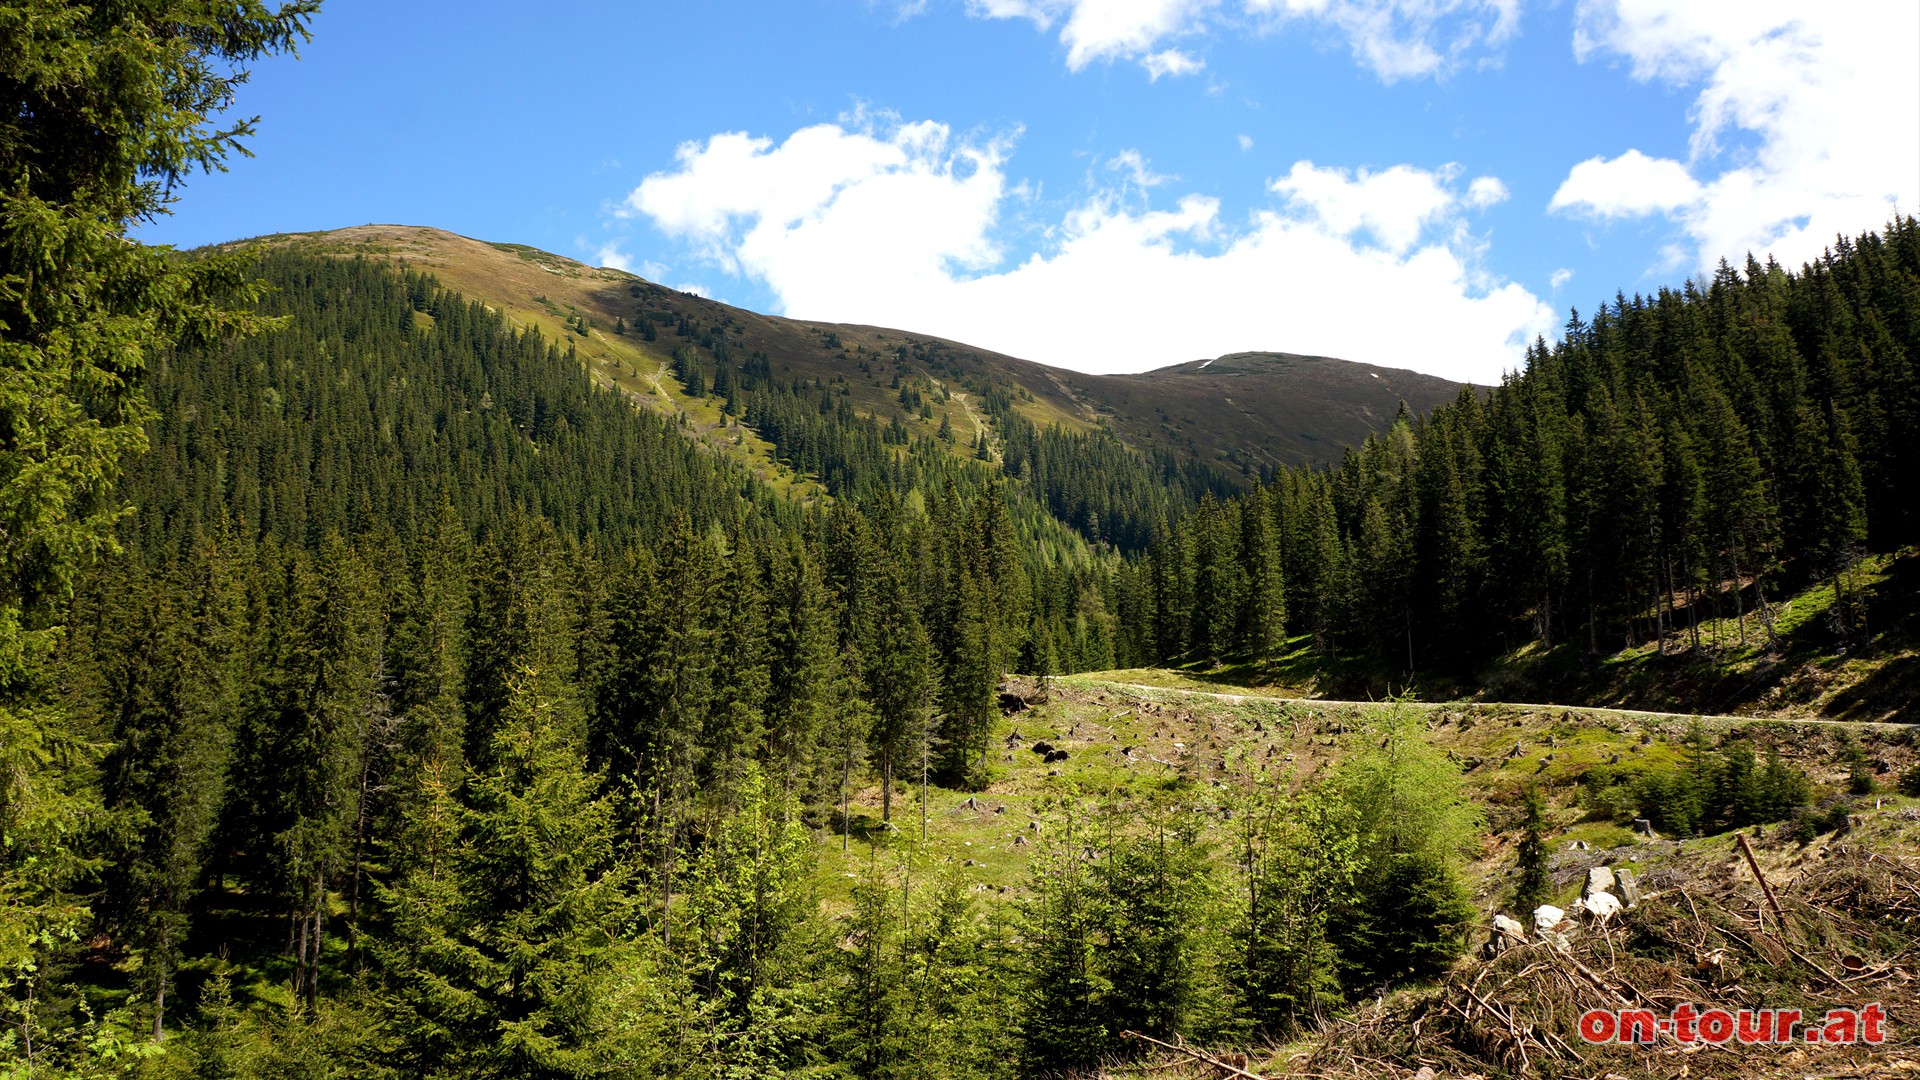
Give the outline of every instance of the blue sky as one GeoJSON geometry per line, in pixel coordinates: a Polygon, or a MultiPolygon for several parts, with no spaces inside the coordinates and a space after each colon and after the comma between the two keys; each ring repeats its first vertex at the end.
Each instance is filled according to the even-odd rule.
{"type": "Polygon", "coordinates": [[[189,246],[266,233],[384,222],[432,225],[484,239],[527,243],[767,312],[905,327],[1083,370],[1139,370],[1246,348],[1324,353],[1485,382],[1517,363],[1524,342],[1620,291],[1650,291],[1756,249],[1796,265],[1832,239],[1920,209],[1920,6],[1906,0],[1835,5],[1567,0],[790,0],[773,3],[375,3],[329,0],[299,58],[260,61],[238,111],[263,116],[251,158],[191,183],[172,215],[143,229],[143,240],[189,246]]]}

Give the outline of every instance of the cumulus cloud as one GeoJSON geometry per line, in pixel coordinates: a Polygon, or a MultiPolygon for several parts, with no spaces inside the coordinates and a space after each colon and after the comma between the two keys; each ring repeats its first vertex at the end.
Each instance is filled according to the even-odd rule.
{"type": "Polygon", "coordinates": [[[950,266],[978,270],[1000,258],[988,235],[1004,193],[999,147],[992,142],[955,145],[947,125],[922,122],[893,125],[884,135],[827,123],[803,128],[777,147],[765,138],[732,132],[678,147],[676,171],[651,175],[628,197],[628,208],[644,215],[669,236],[692,243],[697,254],[728,272],[760,278],[784,295],[801,286],[785,275],[808,263],[836,261],[835,246],[851,242],[866,250],[867,272],[910,285],[944,277],[950,266]],[[735,226],[750,221],[743,233],[735,226]]]}
{"type": "Polygon", "coordinates": [[[1310,161],[1297,162],[1287,176],[1272,182],[1269,188],[1331,235],[1351,240],[1364,234],[1389,253],[1404,254],[1419,242],[1428,225],[1454,209],[1460,200],[1450,186],[1454,169],[1432,172],[1401,164],[1377,173],[1317,167],[1310,161]]]}
{"type": "Polygon", "coordinates": [[[1325,27],[1346,40],[1356,59],[1387,82],[1446,73],[1482,49],[1497,49],[1518,32],[1520,0],[1238,0],[1237,4],[1221,0],[968,0],[967,11],[979,18],[1029,20],[1040,32],[1057,32],[1070,70],[1079,71],[1095,61],[1131,60],[1140,63],[1152,79],[1200,71],[1205,62],[1183,50],[1161,47],[1168,42],[1221,29],[1232,31],[1304,22],[1325,27]]]}
{"type": "Polygon", "coordinates": [[[1548,209],[1555,211],[1570,211],[1605,219],[1643,216],[1655,212],[1668,213],[1694,206],[1702,200],[1703,189],[1682,163],[1671,159],[1648,157],[1636,149],[1611,159],[1595,156],[1574,166],[1553,196],[1548,209]]]}
{"type": "Polygon", "coordinates": [[[1251,150],[1254,145],[1254,141],[1252,137],[1243,133],[1236,136],[1237,141],[1240,148],[1243,152],[1251,150]]]}
{"type": "Polygon", "coordinates": [[[1551,209],[1605,219],[1667,215],[1687,240],[1678,258],[1704,271],[1727,259],[1770,252],[1790,265],[1816,256],[1835,236],[1880,226],[1892,215],[1920,207],[1920,67],[1913,63],[1913,44],[1920,39],[1920,7],[1911,3],[1810,5],[1781,0],[1754,0],[1736,5],[1659,4],[1649,0],[1581,0],[1574,44],[1578,59],[1624,61],[1635,79],[1699,88],[1688,115],[1692,126],[1688,161],[1651,157],[1633,148],[1613,158],[1597,157],[1574,165],[1550,204],[1551,209]]]}
{"type": "Polygon", "coordinates": [[[1088,371],[1129,371],[1239,350],[1263,349],[1321,353],[1488,383],[1519,362],[1526,341],[1552,328],[1553,312],[1521,286],[1487,280],[1461,220],[1473,197],[1458,187],[1458,168],[1350,171],[1302,162],[1271,184],[1274,203],[1230,219],[1216,199],[1189,194],[1155,210],[1133,174],[1153,175],[1139,155],[1115,157],[1118,187],[1101,186],[1045,224],[1043,248],[1008,259],[998,239],[1004,216],[1036,212],[1006,175],[1007,143],[957,137],[943,125],[922,123],[853,129],[832,125],[803,129],[781,142],[728,133],[682,147],[674,168],[645,178],[626,204],[718,269],[765,283],[783,313],[800,318],[888,325],[957,339],[1027,358],[1088,371]]]}

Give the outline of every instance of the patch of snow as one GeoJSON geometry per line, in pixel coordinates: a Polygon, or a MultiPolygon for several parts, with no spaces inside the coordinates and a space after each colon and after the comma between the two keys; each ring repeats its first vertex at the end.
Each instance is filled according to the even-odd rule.
{"type": "Polygon", "coordinates": [[[1370,373],[1371,377],[1376,378],[1374,379],[1378,379],[1381,377],[1376,373],[1370,373]]]}
{"type": "Polygon", "coordinates": [[[1210,359],[1200,363],[1199,370],[1203,370],[1211,364],[1214,360],[1210,359]]]}

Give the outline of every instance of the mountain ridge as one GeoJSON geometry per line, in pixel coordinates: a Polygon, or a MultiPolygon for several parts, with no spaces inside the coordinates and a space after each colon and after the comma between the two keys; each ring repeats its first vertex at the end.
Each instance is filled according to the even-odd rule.
{"type": "Polygon", "coordinates": [[[996,388],[1007,391],[1012,409],[1037,425],[1083,432],[1104,426],[1137,452],[1202,463],[1231,483],[1244,483],[1279,465],[1334,464],[1346,449],[1389,427],[1403,402],[1417,415],[1457,396],[1465,385],[1411,371],[1281,351],[1245,351],[1180,362],[1133,374],[1094,374],[1031,361],[934,335],[872,325],[801,320],[759,313],[667,287],[613,267],[596,267],[527,245],[482,240],[426,226],[364,225],[320,232],[273,234],[224,246],[264,244],[344,257],[365,256],[432,273],[446,285],[573,346],[600,384],[621,389],[650,407],[683,415],[696,435],[754,457],[762,472],[778,472],[777,456],[687,397],[672,370],[676,345],[697,346],[706,361],[735,364],[764,354],[774,376],[839,384],[855,410],[881,419],[916,420],[902,385],[934,391],[916,418],[929,429],[945,421],[969,443],[984,429],[971,399],[996,388]],[[645,341],[637,328],[648,321],[659,339],[645,341]],[[689,341],[659,333],[666,323],[689,341]]]}

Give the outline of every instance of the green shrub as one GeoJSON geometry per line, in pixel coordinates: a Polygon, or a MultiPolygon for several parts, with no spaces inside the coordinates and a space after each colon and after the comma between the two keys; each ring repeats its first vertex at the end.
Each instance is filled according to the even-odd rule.
{"type": "Polygon", "coordinates": [[[1582,801],[1595,816],[1617,821],[1646,817],[1659,832],[1678,835],[1708,834],[1732,828],[1785,820],[1812,799],[1812,785],[1806,775],[1770,748],[1762,764],[1745,741],[1736,741],[1721,749],[1714,749],[1703,734],[1697,731],[1689,736],[1689,755],[1684,762],[1660,768],[1641,765],[1595,766],[1582,776],[1582,801]]]}

